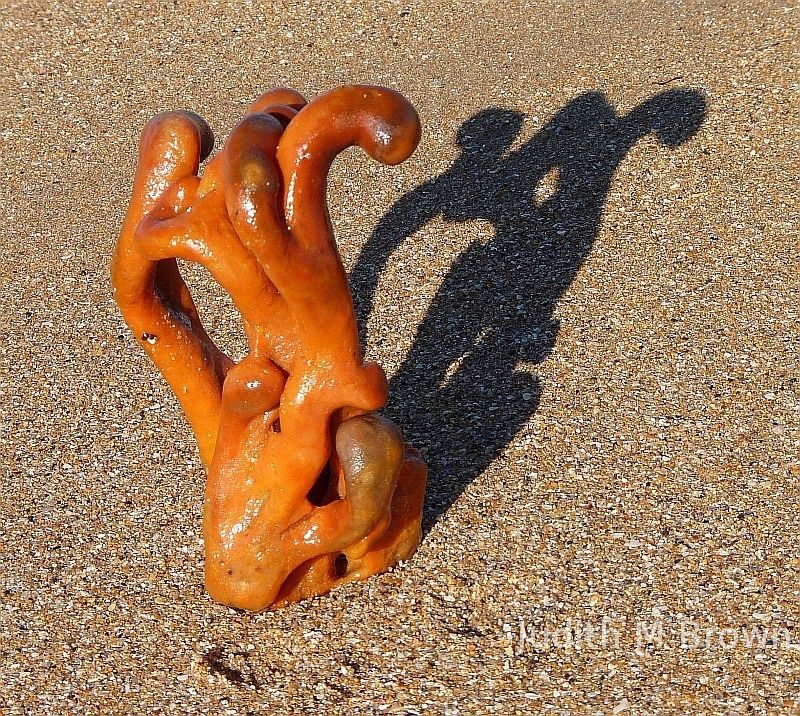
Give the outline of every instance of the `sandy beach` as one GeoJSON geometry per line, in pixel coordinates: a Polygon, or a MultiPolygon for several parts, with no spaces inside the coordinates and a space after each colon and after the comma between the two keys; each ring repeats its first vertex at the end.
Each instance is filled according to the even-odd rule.
{"type": "MultiPolygon", "coordinates": [[[[571,714],[800,714],[800,312],[798,6],[789,2],[413,2],[79,2],[5,2],[0,9],[0,208],[0,714],[571,714]],[[250,101],[271,87],[291,86],[309,97],[350,82],[387,85],[414,103],[424,124],[421,146],[405,164],[388,168],[351,149],[335,162],[328,191],[331,216],[363,330],[366,356],[383,364],[390,379],[389,415],[430,464],[423,542],[414,558],[385,574],[278,611],[250,615],[214,603],[203,590],[202,504],[205,475],[189,428],[171,391],[129,332],[111,297],[108,264],[128,202],[140,131],[159,110],[190,109],[208,119],[220,147],[250,101]]],[[[246,349],[241,324],[228,297],[201,268],[184,269],[211,336],[235,358],[246,349]]]]}

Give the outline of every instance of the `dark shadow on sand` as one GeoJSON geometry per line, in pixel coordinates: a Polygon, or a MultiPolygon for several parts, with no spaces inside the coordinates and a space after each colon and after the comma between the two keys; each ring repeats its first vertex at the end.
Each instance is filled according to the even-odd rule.
{"type": "Polygon", "coordinates": [[[421,449],[431,467],[423,527],[426,531],[505,448],[538,407],[542,389],[538,378],[517,367],[520,361],[538,363],[550,355],[560,326],[553,318],[554,309],[588,255],[597,236],[605,203],[615,170],[636,141],[652,132],[666,146],[674,149],[694,135],[705,118],[705,100],[698,91],[679,89],[660,93],[619,117],[602,93],[590,92],[576,97],[520,148],[509,151],[522,128],[523,113],[500,108],[487,108],[467,120],[458,130],[457,142],[462,151],[448,171],[408,192],[386,213],[364,247],[350,276],[360,326],[365,326],[372,308],[379,278],[395,249],[437,215],[455,223],[482,219],[493,223],[495,235],[485,243],[477,239],[454,261],[417,332],[412,347],[390,384],[390,401],[385,413],[400,424],[408,441],[421,449]],[[536,201],[535,188],[546,175],[554,179],[552,194],[540,201],[536,201]]]}

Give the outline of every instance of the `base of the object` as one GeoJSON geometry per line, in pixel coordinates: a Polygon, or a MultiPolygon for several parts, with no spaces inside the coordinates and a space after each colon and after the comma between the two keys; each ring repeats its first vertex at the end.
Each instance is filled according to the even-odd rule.
{"type": "Polygon", "coordinates": [[[390,511],[362,538],[342,548],[333,550],[307,560],[291,570],[281,583],[268,578],[270,563],[245,561],[241,563],[209,570],[211,555],[206,555],[206,589],[215,600],[233,607],[253,611],[271,610],[302,600],[326,593],[339,586],[384,572],[399,562],[410,558],[419,546],[427,468],[418,451],[406,445],[392,498],[390,511]],[[252,572],[249,579],[241,579],[243,568],[252,572]]]}
{"type": "Polygon", "coordinates": [[[421,524],[427,469],[418,452],[408,447],[392,500],[391,516],[388,525],[380,524],[361,541],[345,550],[321,556],[306,562],[294,570],[284,583],[275,602],[268,608],[273,609],[326,593],[339,586],[384,572],[401,561],[409,559],[417,549],[421,535],[421,524]]]}

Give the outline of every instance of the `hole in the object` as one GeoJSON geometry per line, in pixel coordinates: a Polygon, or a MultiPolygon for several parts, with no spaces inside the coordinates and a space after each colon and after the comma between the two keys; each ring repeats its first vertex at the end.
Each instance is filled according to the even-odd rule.
{"type": "Polygon", "coordinates": [[[236,362],[241,360],[249,350],[244,332],[241,318],[229,294],[218,284],[204,267],[187,261],[179,260],[178,265],[181,276],[187,285],[202,321],[203,327],[216,346],[236,362]]]}
{"type": "Polygon", "coordinates": [[[276,418],[271,427],[272,427],[273,432],[277,433],[281,433],[281,429],[280,418],[276,418]]]}
{"type": "Polygon", "coordinates": [[[316,481],[307,494],[307,498],[312,505],[319,507],[329,504],[339,498],[337,491],[337,486],[329,461],[324,467],[316,481]]]}
{"type": "Polygon", "coordinates": [[[341,553],[334,559],[333,566],[333,574],[336,579],[339,579],[346,576],[349,564],[346,554],[341,553]]]}

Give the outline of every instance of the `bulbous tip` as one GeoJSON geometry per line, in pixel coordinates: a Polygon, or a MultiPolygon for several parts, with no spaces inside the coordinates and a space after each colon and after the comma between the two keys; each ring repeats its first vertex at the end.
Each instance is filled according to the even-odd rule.
{"type": "Polygon", "coordinates": [[[211,153],[214,147],[215,139],[212,129],[206,120],[198,114],[184,109],[183,113],[194,123],[198,130],[200,138],[200,162],[204,161],[211,153]]]}
{"type": "Polygon", "coordinates": [[[385,88],[368,88],[367,94],[370,95],[365,103],[373,110],[369,112],[369,132],[371,140],[369,147],[365,147],[376,160],[389,165],[396,165],[406,160],[412,155],[419,143],[421,136],[421,125],[419,116],[414,107],[398,92],[385,88]]]}
{"type": "Polygon", "coordinates": [[[349,528],[355,533],[366,534],[390,508],[392,498],[403,459],[404,445],[399,428],[391,421],[376,413],[359,415],[345,420],[338,428],[335,438],[335,447],[345,476],[346,496],[352,508],[352,522],[349,528]]]}
{"type": "Polygon", "coordinates": [[[201,162],[208,157],[213,149],[215,140],[213,132],[209,124],[197,113],[186,110],[162,112],[156,115],[147,123],[142,135],[142,146],[146,148],[155,136],[167,134],[178,135],[184,134],[187,130],[195,132],[198,140],[200,160],[201,162]]]}

